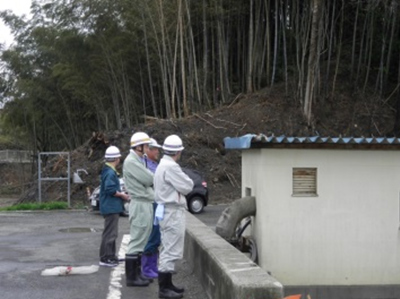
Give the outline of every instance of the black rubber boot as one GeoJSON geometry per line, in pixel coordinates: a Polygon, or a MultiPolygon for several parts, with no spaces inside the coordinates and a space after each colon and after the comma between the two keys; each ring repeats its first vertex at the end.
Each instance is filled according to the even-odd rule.
{"type": "Polygon", "coordinates": [[[142,287],[150,285],[148,280],[143,280],[140,276],[140,259],[139,255],[129,255],[127,254],[125,258],[126,285],[129,286],[138,286],[142,287]]]}
{"type": "Polygon", "coordinates": [[[180,294],[176,292],[169,288],[169,285],[171,277],[171,273],[167,273],[159,272],[158,280],[159,286],[159,298],[170,299],[178,299],[183,297],[183,294],[180,294]]]}
{"type": "Polygon", "coordinates": [[[170,289],[177,293],[182,294],[184,292],[184,288],[182,288],[175,286],[172,282],[172,273],[167,273],[168,275],[169,289],[170,289]]]}

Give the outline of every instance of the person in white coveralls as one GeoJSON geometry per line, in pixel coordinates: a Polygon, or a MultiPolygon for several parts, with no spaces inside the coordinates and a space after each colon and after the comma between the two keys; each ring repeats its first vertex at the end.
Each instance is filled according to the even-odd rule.
{"type": "Polygon", "coordinates": [[[158,219],[161,235],[161,241],[162,247],[159,259],[158,273],[159,289],[159,298],[182,298],[184,289],[176,286],[172,283],[172,275],[175,271],[175,262],[183,257],[184,238],[185,232],[186,195],[192,191],[194,183],[182,170],[177,162],[180,158],[184,148],[180,137],[176,135],[170,135],[165,140],[162,147],[164,154],[156,170],[154,177],[154,187],[156,204],[158,204],[156,212],[156,222],[158,219]]]}

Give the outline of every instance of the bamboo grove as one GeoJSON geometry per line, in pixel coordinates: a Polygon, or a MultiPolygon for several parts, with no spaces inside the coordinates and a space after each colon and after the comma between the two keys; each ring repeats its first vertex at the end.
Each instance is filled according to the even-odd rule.
{"type": "Polygon", "coordinates": [[[2,47],[0,66],[0,97],[5,103],[2,116],[2,127],[28,139],[39,150],[72,149],[82,143],[91,131],[131,128],[148,116],[160,118],[180,118],[229,103],[240,93],[250,93],[279,85],[285,88],[287,97],[300,107],[308,124],[312,121],[314,105],[334,97],[335,91],[344,84],[357,94],[372,93],[389,101],[396,109],[400,79],[400,18],[397,0],[170,0],[37,0],[32,2],[30,19],[15,16],[9,11],[1,12],[0,17],[11,28],[16,42],[9,48],[2,47]]]}

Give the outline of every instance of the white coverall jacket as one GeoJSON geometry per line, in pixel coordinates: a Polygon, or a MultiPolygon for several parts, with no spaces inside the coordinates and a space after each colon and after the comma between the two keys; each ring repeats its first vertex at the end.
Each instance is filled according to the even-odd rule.
{"type": "Polygon", "coordinates": [[[192,191],[194,183],[182,170],[181,168],[170,156],[164,155],[159,164],[155,172],[154,181],[155,199],[158,205],[164,205],[164,215],[163,219],[159,221],[162,247],[159,260],[158,272],[173,272],[175,269],[175,262],[183,257],[183,252],[185,229],[185,220],[186,200],[185,196],[192,191]]]}
{"type": "Polygon", "coordinates": [[[139,156],[132,150],[125,160],[123,166],[123,176],[125,185],[130,197],[129,211],[130,233],[130,240],[128,244],[127,254],[137,254],[143,251],[146,245],[152,229],[153,221],[153,213],[154,191],[152,187],[154,177],[152,172],[147,169],[139,156]]]}

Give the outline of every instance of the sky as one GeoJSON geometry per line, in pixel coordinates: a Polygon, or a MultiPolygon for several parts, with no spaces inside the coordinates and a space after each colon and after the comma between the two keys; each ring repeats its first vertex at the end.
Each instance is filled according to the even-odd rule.
{"type": "MultiPolygon", "coordinates": [[[[13,11],[13,13],[19,16],[24,15],[22,14],[28,15],[30,11],[31,0],[0,0],[0,11],[5,10],[9,10],[13,11]]],[[[13,38],[8,27],[4,25],[4,24],[1,20],[0,23],[0,43],[6,43],[7,48],[13,41],[13,38]]]]}

